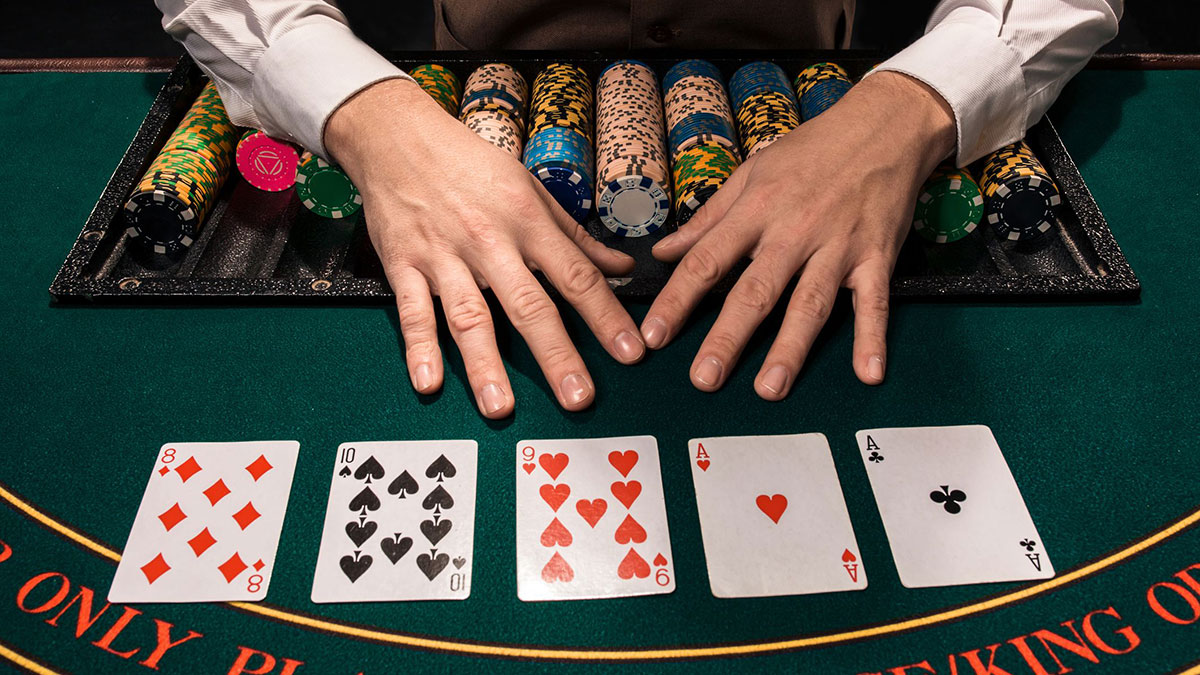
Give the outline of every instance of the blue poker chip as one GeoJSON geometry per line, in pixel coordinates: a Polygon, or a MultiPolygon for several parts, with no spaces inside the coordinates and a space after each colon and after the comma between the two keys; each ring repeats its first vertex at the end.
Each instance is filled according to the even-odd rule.
{"type": "Polygon", "coordinates": [[[768,62],[761,61],[747,64],[734,73],[729,82],[729,88],[736,114],[745,99],[751,95],[766,91],[773,91],[794,98],[795,94],[785,72],[778,65],[768,62]]]}
{"type": "Polygon", "coordinates": [[[834,104],[851,89],[853,83],[839,78],[826,78],[818,81],[811,86],[800,99],[800,108],[802,119],[806,121],[814,118],[826,110],[834,104]]]}
{"type": "Polygon", "coordinates": [[[724,83],[719,69],[709,61],[698,59],[691,59],[679,62],[670,68],[663,77],[662,86],[664,91],[669,91],[681,78],[693,76],[706,77],[724,83]]]}
{"type": "Polygon", "coordinates": [[[538,166],[532,172],[563,209],[578,223],[584,223],[590,214],[593,204],[593,191],[591,178],[577,167],[564,164],[538,166]]]}
{"type": "Polygon", "coordinates": [[[599,193],[596,200],[597,212],[604,226],[618,236],[634,238],[649,235],[659,230],[667,220],[670,210],[670,194],[652,178],[638,175],[630,175],[608,182],[599,193]]]}
{"type": "Polygon", "coordinates": [[[716,137],[733,140],[736,136],[734,129],[727,119],[719,115],[708,113],[693,113],[685,117],[670,129],[668,133],[668,142],[673,158],[683,149],[684,144],[691,139],[698,137],[716,137]]]}

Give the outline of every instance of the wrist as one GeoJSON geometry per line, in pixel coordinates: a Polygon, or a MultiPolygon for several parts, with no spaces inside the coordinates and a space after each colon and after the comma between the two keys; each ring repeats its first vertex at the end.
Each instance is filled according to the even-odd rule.
{"type": "Polygon", "coordinates": [[[343,102],[330,117],[324,132],[325,145],[335,160],[350,171],[369,154],[369,150],[387,139],[397,139],[401,147],[410,140],[421,137],[420,129],[425,126],[434,114],[444,117],[445,113],[414,81],[404,78],[394,78],[373,84],[343,102]]]}
{"type": "Polygon", "coordinates": [[[957,144],[957,129],[953,111],[948,103],[933,89],[921,81],[901,73],[886,71],[873,74],[858,84],[850,92],[877,117],[877,123],[888,130],[889,136],[896,141],[896,150],[923,158],[928,165],[926,173],[953,153],[957,144]]]}

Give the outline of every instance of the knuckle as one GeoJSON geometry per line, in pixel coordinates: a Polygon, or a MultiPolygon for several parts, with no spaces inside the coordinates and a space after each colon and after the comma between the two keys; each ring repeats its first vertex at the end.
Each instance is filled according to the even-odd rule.
{"type": "Polygon", "coordinates": [[[498,232],[492,219],[488,214],[474,210],[470,210],[460,215],[460,223],[461,231],[468,244],[481,248],[489,248],[495,246],[499,241],[498,232]]]}
{"type": "Polygon", "coordinates": [[[513,321],[519,328],[539,324],[549,319],[556,313],[556,309],[540,287],[534,283],[524,283],[515,289],[510,297],[509,308],[513,321]]]}
{"type": "Polygon", "coordinates": [[[773,285],[768,281],[759,276],[744,275],[735,288],[737,301],[756,315],[764,315],[770,311],[774,303],[776,295],[773,285]]]}
{"type": "Polygon", "coordinates": [[[704,283],[711,284],[719,280],[721,275],[721,265],[713,252],[703,247],[694,248],[683,258],[682,265],[687,274],[704,283]]]}
{"type": "Polygon", "coordinates": [[[740,345],[734,337],[727,333],[723,332],[713,332],[705,339],[706,348],[714,352],[727,358],[732,356],[740,351],[740,345]]]}
{"type": "Polygon", "coordinates": [[[484,329],[490,329],[492,324],[490,312],[484,302],[480,299],[464,299],[449,305],[445,309],[447,324],[455,334],[465,334],[484,329]]]}
{"type": "Polygon", "coordinates": [[[831,302],[827,295],[817,289],[810,286],[800,286],[796,289],[796,293],[791,310],[803,318],[823,322],[829,315],[831,308],[831,302]]]}
{"type": "Polygon", "coordinates": [[[580,257],[570,261],[564,266],[561,291],[569,298],[580,298],[594,291],[601,285],[605,285],[603,274],[589,261],[580,257]]]}

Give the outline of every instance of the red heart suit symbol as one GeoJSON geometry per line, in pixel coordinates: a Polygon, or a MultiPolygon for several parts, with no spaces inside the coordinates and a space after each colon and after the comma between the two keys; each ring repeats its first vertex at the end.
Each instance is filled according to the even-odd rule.
{"type": "Polygon", "coordinates": [[[849,549],[845,549],[842,558],[843,562],[849,563],[857,560],[857,558],[849,549]]]}
{"type": "Polygon", "coordinates": [[[667,565],[667,559],[660,552],[653,560],[653,564],[656,566],[663,566],[667,565]]]}
{"type": "Polygon", "coordinates": [[[629,473],[637,463],[639,458],[638,453],[632,450],[628,450],[623,452],[615,451],[610,452],[608,456],[609,463],[624,477],[628,477],[629,473]]]}
{"type": "Polygon", "coordinates": [[[577,501],[576,510],[580,515],[593,529],[597,523],[606,512],[607,508],[607,502],[603,499],[599,498],[591,501],[581,499],[577,501]]]}
{"type": "Polygon", "coordinates": [[[631,508],[633,504],[641,493],[642,489],[642,485],[637,481],[631,481],[627,482],[614,482],[610,487],[613,496],[619,500],[627,509],[631,508]]]}
{"type": "Polygon", "coordinates": [[[530,462],[522,464],[522,468],[524,469],[527,474],[532,474],[536,467],[535,463],[530,462]]]}
{"type": "Polygon", "coordinates": [[[557,479],[561,472],[565,469],[569,462],[569,456],[563,453],[554,454],[544,453],[538,457],[539,464],[545,469],[552,479],[557,479]]]}
{"type": "Polygon", "coordinates": [[[570,486],[566,484],[555,485],[551,484],[543,484],[539,489],[539,493],[543,500],[556,512],[570,495],[570,486]]]}
{"type": "Polygon", "coordinates": [[[571,545],[573,538],[571,534],[563,524],[555,517],[541,535],[540,540],[541,544],[545,547],[551,547],[556,546],[567,547],[571,545]]]}
{"type": "Polygon", "coordinates": [[[642,557],[641,558],[632,547],[621,562],[618,568],[618,574],[619,578],[627,580],[634,577],[641,578],[645,578],[649,576],[650,572],[650,567],[642,557]]]}
{"type": "Polygon", "coordinates": [[[553,583],[557,581],[566,582],[572,581],[574,577],[574,571],[561,555],[556,551],[543,568],[542,573],[542,579],[548,583],[553,583]]]}
{"type": "Polygon", "coordinates": [[[779,494],[769,495],[759,495],[755,502],[758,508],[774,522],[777,524],[787,508],[788,502],[787,498],[783,495],[779,494]]]}
{"type": "Polygon", "coordinates": [[[615,541],[620,544],[637,543],[643,543],[646,539],[646,530],[629,515],[626,515],[624,519],[615,531],[615,541]]]}
{"type": "Polygon", "coordinates": [[[697,460],[696,464],[702,471],[706,471],[709,467],[711,463],[710,460],[704,459],[700,459],[702,460],[697,460]]]}

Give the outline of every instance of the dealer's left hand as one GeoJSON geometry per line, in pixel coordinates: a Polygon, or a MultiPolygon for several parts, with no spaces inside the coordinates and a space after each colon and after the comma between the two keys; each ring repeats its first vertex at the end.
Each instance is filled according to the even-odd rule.
{"type": "Polygon", "coordinates": [[[955,148],[955,125],[951,109],[937,93],[915,79],[894,72],[879,72],[855,85],[837,104],[746,161],[688,224],[653,247],[655,258],[680,263],[641,324],[647,347],[660,349],[676,335],[701,298],[745,256],[753,259],[727,297],[720,313],[689,368],[691,381],[699,389],[713,392],[723,385],[752,334],[779,300],[790,280],[800,274],[780,329],[756,377],[755,388],[760,397],[774,401],[787,396],[842,287],[851,289],[855,314],[853,366],[859,380],[871,385],[884,381],[890,276],[910,222],[917,191],[932,169],[955,148]]]}

